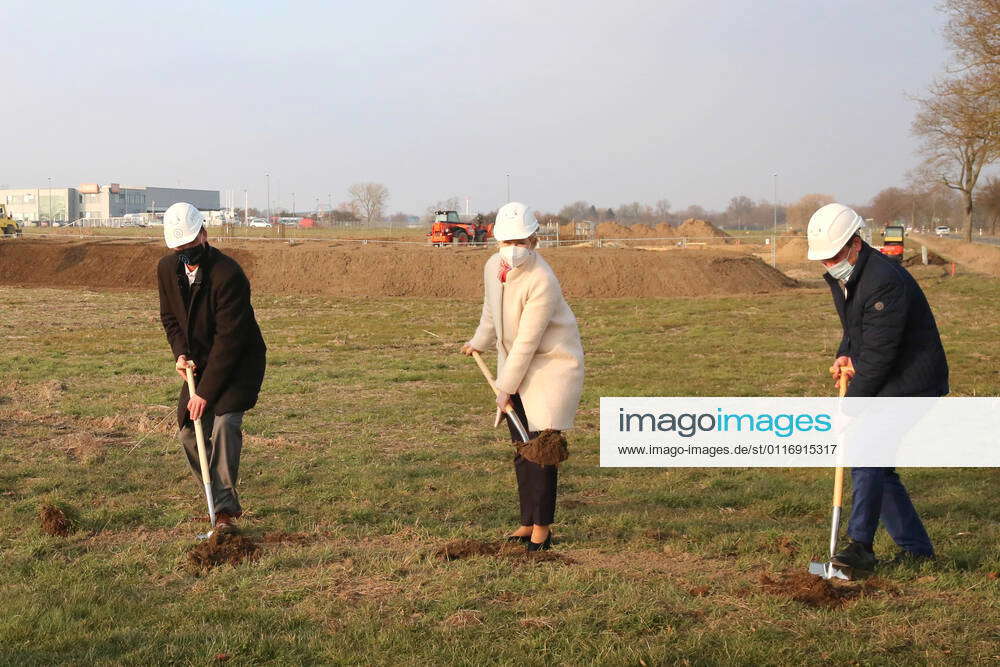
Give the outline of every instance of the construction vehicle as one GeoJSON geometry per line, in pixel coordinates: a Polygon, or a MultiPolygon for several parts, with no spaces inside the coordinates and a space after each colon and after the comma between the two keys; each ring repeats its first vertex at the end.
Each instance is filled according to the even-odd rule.
{"type": "Polygon", "coordinates": [[[887,225],[883,231],[883,245],[881,249],[882,254],[893,261],[900,262],[902,261],[904,250],[904,241],[905,231],[903,225],[887,225]]]}
{"type": "Polygon", "coordinates": [[[0,231],[3,237],[13,237],[15,238],[21,236],[21,227],[14,219],[9,216],[4,205],[0,203],[0,231]]]}
{"type": "Polygon", "coordinates": [[[435,215],[431,230],[427,235],[432,245],[439,246],[454,244],[484,243],[492,234],[492,226],[479,214],[472,222],[463,222],[457,211],[451,210],[440,210],[435,212],[435,215]]]}

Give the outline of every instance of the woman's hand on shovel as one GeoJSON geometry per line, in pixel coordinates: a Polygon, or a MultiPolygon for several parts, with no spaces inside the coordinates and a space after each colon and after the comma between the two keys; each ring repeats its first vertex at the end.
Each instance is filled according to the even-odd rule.
{"type": "Polygon", "coordinates": [[[461,353],[467,356],[471,356],[475,352],[482,352],[477,350],[470,345],[472,344],[468,343],[463,344],[461,348],[461,353]]]}
{"type": "Polygon", "coordinates": [[[506,410],[507,407],[510,402],[510,395],[505,392],[499,390],[497,391],[496,402],[497,406],[502,410],[506,410]]]}

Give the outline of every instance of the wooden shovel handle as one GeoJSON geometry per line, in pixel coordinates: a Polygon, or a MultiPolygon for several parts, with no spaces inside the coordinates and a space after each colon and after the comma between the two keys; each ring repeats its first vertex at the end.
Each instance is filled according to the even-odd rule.
{"type": "MultiPolygon", "coordinates": [[[[835,467],[835,481],[833,495],[833,506],[838,508],[842,507],[844,479],[844,467],[835,467]]],[[[838,381],[839,397],[843,399],[846,395],[849,383],[855,372],[852,364],[841,368],[840,376],[838,381]]]]}
{"type": "Polygon", "coordinates": [[[472,355],[478,366],[495,394],[499,394],[499,391],[496,386],[491,372],[478,351],[473,350],[472,355]]]}

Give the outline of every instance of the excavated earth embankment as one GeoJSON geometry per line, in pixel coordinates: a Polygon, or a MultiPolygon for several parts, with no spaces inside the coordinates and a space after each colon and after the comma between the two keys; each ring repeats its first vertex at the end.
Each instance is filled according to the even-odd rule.
{"type": "MultiPolygon", "coordinates": [[[[482,298],[482,266],[491,252],[487,250],[330,242],[309,242],[292,246],[275,242],[219,242],[219,247],[242,264],[256,291],[348,297],[445,297],[473,299],[482,298]]],[[[557,273],[567,297],[642,297],[723,295],[772,292],[796,286],[796,282],[755,257],[710,250],[673,250],[665,252],[607,248],[560,248],[541,251],[557,273]]],[[[93,289],[155,289],[155,265],[167,251],[160,243],[110,240],[66,241],[23,239],[0,243],[0,284],[39,287],[70,287],[93,289]]]]}

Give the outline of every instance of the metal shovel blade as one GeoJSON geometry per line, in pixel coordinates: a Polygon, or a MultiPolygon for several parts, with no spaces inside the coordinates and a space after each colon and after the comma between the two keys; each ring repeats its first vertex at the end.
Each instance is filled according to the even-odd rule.
{"type": "Polygon", "coordinates": [[[824,563],[810,562],[809,567],[809,573],[823,578],[828,580],[834,578],[845,580],[850,580],[850,576],[843,570],[837,567],[830,562],[824,563]]]}
{"type": "Polygon", "coordinates": [[[209,532],[202,534],[198,534],[197,537],[198,540],[206,540],[210,538],[215,532],[214,530],[210,530],[209,532]]]}

